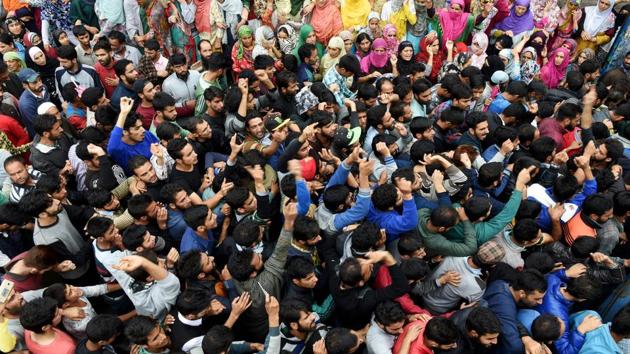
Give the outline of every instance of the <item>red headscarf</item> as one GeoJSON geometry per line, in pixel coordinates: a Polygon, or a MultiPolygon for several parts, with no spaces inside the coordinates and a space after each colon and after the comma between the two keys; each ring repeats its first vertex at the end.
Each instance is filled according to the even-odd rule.
{"type": "Polygon", "coordinates": [[[568,66],[570,62],[570,54],[569,50],[563,47],[559,47],[552,52],[547,63],[542,67],[540,72],[542,81],[550,88],[557,88],[560,82],[564,79],[568,66]],[[557,56],[561,51],[564,55],[564,60],[560,65],[556,65],[555,60],[557,56]]]}
{"type": "Polygon", "coordinates": [[[416,60],[427,64],[431,64],[432,66],[431,72],[428,78],[431,82],[436,82],[443,60],[442,55],[440,51],[436,54],[433,55],[432,62],[430,63],[427,61],[429,60],[428,45],[432,43],[439,38],[435,37],[430,41],[425,35],[420,42],[420,51],[417,56],[416,60]]]}

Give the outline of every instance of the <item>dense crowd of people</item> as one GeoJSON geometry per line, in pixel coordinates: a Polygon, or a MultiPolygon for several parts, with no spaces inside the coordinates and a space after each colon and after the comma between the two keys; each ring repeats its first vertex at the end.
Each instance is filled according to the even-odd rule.
{"type": "Polygon", "coordinates": [[[422,354],[438,353],[559,354],[630,353],[630,245],[627,234],[630,211],[630,5],[601,0],[588,7],[576,0],[159,0],[2,0],[0,38],[0,278],[0,351],[4,353],[61,354],[115,353],[422,354]]]}

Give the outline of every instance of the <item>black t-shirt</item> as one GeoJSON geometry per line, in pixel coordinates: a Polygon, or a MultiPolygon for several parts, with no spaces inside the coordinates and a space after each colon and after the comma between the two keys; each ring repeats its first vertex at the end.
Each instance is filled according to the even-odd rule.
{"type": "Polygon", "coordinates": [[[170,183],[177,183],[183,187],[187,192],[189,194],[193,192],[198,192],[199,189],[202,183],[202,175],[198,169],[194,168],[189,172],[177,170],[178,169],[174,168],[173,169],[170,176],[170,183]]]}
{"type": "Polygon", "coordinates": [[[112,346],[108,345],[105,346],[96,351],[91,351],[86,348],[87,339],[82,339],[77,345],[75,350],[75,354],[116,354],[116,352],[112,346]]]}
{"type": "Polygon", "coordinates": [[[152,184],[147,184],[147,191],[146,193],[150,195],[154,201],[161,201],[161,197],[160,192],[163,186],[169,183],[165,180],[158,180],[156,183],[152,184]]]}

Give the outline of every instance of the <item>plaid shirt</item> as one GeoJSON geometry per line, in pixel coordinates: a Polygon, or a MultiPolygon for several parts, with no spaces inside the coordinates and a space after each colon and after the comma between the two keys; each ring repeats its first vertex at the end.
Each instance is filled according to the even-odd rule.
{"type": "Polygon", "coordinates": [[[339,106],[343,107],[345,98],[352,99],[356,96],[346,85],[346,78],[337,72],[336,67],[331,67],[326,73],[323,79],[323,82],[328,89],[335,83],[339,88],[338,90],[332,90],[339,106]]]}

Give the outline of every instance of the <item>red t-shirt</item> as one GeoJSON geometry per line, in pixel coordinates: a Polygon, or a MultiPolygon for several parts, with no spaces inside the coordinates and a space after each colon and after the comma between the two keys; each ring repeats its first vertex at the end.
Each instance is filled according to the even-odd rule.
{"type": "Polygon", "coordinates": [[[27,252],[23,252],[12,259],[5,267],[7,271],[3,279],[11,280],[15,283],[14,287],[15,291],[20,292],[39,289],[42,287],[42,274],[30,274],[25,276],[11,273],[11,268],[19,261],[26,257],[27,252]]]}
{"type": "Polygon", "coordinates": [[[95,63],[94,67],[101,81],[106,92],[106,96],[111,99],[112,94],[117,86],[108,85],[106,79],[116,79],[117,77],[114,68],[115,61],[112,58],[112,62],[109,68],[104,67],[100,62],[95,63]]]}
{"type": "Polygon", "coordinates": [[[76,345],[71,336],[56,328],[52,328],[55,333],[55,339],[50,344],[44,345],[37,343],[31,338],[32,332],[26,329],[24,335],[26,346],[32,354],[74,354],[76,345]]]}

